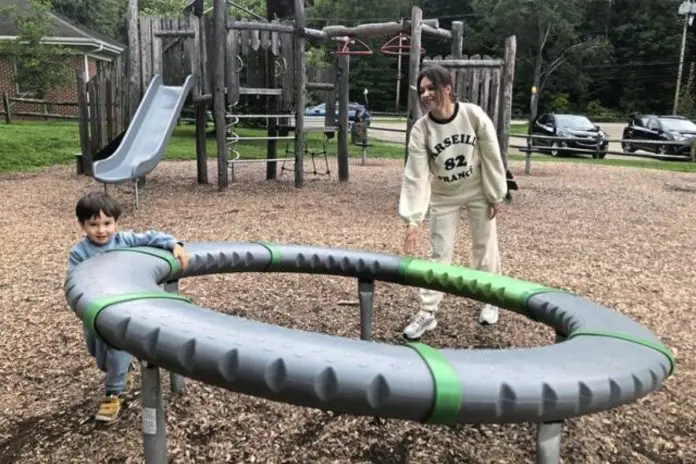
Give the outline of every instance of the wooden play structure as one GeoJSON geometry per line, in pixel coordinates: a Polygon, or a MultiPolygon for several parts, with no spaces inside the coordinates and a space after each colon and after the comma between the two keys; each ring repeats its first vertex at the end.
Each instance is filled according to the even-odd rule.
{"type": "Polygon", "coordinates": [[[276,179],[278,162],[294,163],[294,186],[303,188],[307,132],[322,132],[326,139],[337,137],[338,181],[349,181],[349,127],[348,114],[350,57],[374,54],[361,39],[384,36],[388,39],[380,49],[383,54],[409,58],[407,143],[411,126],[422,113],[415,81],[422,65],[437,63],[454,70],[458,95],[480,104],[490,115],[497,127],[502,149],[506,154],[511,108],[515,50],[515,37],[507,38],[504,59],[462,57],[463,23],[454,21],[451,31],[440,28],[438,19],[423,19],[421,9],[413,6],[411,19],[382,23],[363,24],[353,27],[331,25],[319,30],[306,27],[304,0],[294,0],[294,18],[277,21],[241,20],[231,14],[227,0],[215,0],[212,8],[205,11],[203,0],[193,0],[183,16],[174,18],[138,17],[137,0],[129,0],[129,48],[126,65],[100,70],[95,78],[86,82],[78,76],[80,92],[82,154],[77,167],[88,173],[97,153],[107,153],[116,146],[152,77],[161,73],[166,85],[178,85],[191,73],[196,81],[188,103],[194,107],[196,128],[197,182],[207,183],[206,123],[212,112],[217,146],[217,185],[221,191],[234,182],[235,165],[249,162],[266,162],[266,179],[276,179]],[[337,66],[327,69],[308,68],[306,61],[307,41],[321,41],[331,45],[337,66]],[[319,92],[326,105],[323,124],[307,124],[304,116],[307,91],[319,92]],[[422,33],[451,42],[451,55],[425,58],[421,41],[422,33]],[[267,132],[265,136],[243,137],[235,131],[241,119],[266,121],[267,132]],[[263,140],[267,142],[265,159],[247,159],[236,144],[246,140],[263,140]],[[253,97],[265,99],[263,112],[245,113],[242,101],[253,97]],[[288,157],[278,158],[277,144],[282,140],[294,145],[288,157]]]}

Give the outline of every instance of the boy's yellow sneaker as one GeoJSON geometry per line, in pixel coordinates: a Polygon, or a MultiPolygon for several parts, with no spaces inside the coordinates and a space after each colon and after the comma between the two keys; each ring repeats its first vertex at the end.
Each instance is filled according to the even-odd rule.
{"type": "Polygon", "coordinates": [[[120,396],[116,395],[108,395],[103,398],[100,405],[97,413],[94,420],[101,422],[112,422],[117,418],[122,406],[122,400],[120,396]]]}

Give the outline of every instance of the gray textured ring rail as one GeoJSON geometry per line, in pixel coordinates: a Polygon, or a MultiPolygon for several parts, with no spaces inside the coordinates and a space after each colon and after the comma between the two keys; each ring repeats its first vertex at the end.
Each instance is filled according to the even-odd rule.
{"type": "Polygon", "coordinates": [[[609,409],[633,401],[657,389],[672,372],[675,363],[670,353],[649,330],[619,313],[567,293],[529,283],[472,270],[382,254],[350,250],[255,243],[195,243],[186,245],[192,259],[185,274],[163,253],[147,250],[123,250],[99,255],[77,266],[68,276],[65,288],[67,300],[78,316],[94,328],[108,342],[162,368],[228,390],[302,406],[366,415],[436,423],[549,422],[609,409]],[[442,401],[450,404],[436,416],[438,374],[419,351],[410,346],[370,342],[282,328],[219,313],[184,300],[153,296],[161,283],[184,277],[233,272],[286,272],[332,274],[437,289],[499,305],[551,326],[568,341],[550,346],[499,350],[439,349],[440,363],[446,364],[459,389],[442,401]],[[452,395],[459,396],[458,404],[452,405],[452,395]]]}

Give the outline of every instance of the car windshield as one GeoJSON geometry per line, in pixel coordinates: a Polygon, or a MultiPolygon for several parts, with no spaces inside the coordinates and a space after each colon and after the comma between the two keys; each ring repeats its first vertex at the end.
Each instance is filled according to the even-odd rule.
{"type": "Polygon", "coordinates": [[[583,116],[569,115],[556,115],[557,125],[558,127],[562,128],[578,130],[593,130],[594,126],[591,121],[587,118],[583,116]]]}
{"type": "Polygon", "coordinates": [[[684,119],[661,118],[660,121],[664,130],[673,131],[683,131],[696,132],[696,124],[690,120],[684,119]]]}

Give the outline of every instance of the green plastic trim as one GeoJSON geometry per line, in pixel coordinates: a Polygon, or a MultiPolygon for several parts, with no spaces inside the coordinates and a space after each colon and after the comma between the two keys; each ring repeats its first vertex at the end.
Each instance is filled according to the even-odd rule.
{"type": "Polygon", "coordinates": [[[667,376],[671,376],[674,372],[676,367],[676,359],[672,353],[664,344],[655,342],[631,335],[623,333],[608,331],[586,329],[584,330],[577,330],[568,335],[567,340],[579,336],[597,336],[617,339],[634,343],[657,351],[668,358],[670,365],[670,370],[667,376]]]}
{"type": "Polygon", "coordinates": [[[169,276],[181,271],[181,263],[173,256],[171,251],[161,249],[152,247],[130,247],[128,248],[122,248],[109,250],[106,252],[135,252],[150,255],[164,259],[169,265],[170,269],[169,276]]]}
{"type": "Polygon", "coordinates": [[[270,242],[262,241],[255,241],[251,243],[259,244],[267,249],[271,255],[271,259],[268,270],[272,270],[275,266],[279,264],[281,259],[281,250],[277,245],[270,242]]]}
{"type": "Polygon", "coordinates": [[[400,277],[406,278],[406,272],[411,262],[415,258],[409,257],[405,258],[400,258],[399,267],[399,268],[398,272],[400,277]]]}
{"type": "Polygon", "coordinates": [[[456,421],[461,405],[462,387],[457,376],[455,371],[444,357],[440,351],[425,344],[418,342],[409,342],[406,345],[414,349],[421,357],[428,367],[432,375],[435,387],[435,397],[432,411],[425,422],[432,424],[448,424],[456,421]]]}
{"type": "Polygon", "coordinates": [[[118,295],[114,295],[103,297],[89,303],[82,316],[85,326],[96,334],[95,322],[97,317],[102,310],[111,305],[133,301],[147,299],[167,299],[185,301],[191,304],[191,300],[183,296],[167,292],[162,292],[157,291],[153,292],[143,292],[118,295]]]}
{"type": "Polygon", "coordinates": [[[439,284],[446,292],[466,297],[512,310],[526,315],[526,305],[529,298],[538,293],[553,291],[562,292],[543,285],[477,270],[420,259],[411,259],[406,267],[404,275],[405,281],[410,285],[439,284]]]}

